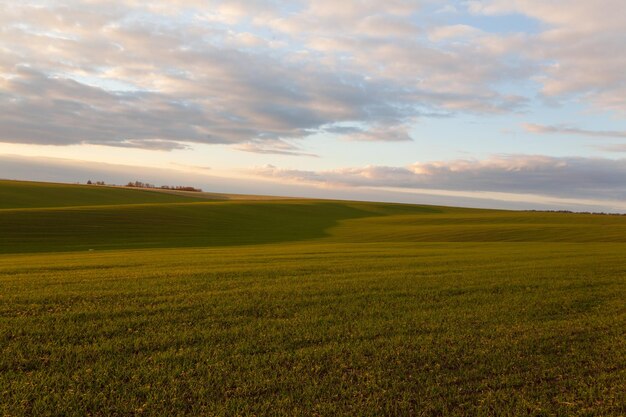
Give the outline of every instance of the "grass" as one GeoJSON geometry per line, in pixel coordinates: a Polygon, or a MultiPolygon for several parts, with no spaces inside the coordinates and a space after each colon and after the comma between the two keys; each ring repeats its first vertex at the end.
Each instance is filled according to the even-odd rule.
{"type": "Polygon", "coordinates": [[[36,182],[0,180],[0,209],[85,206],[150,203],[167,203],[201,201],[201,199],[193,196],[162,193],[147,190],[91,185],[78,185],[55,183],[42,183],[36,182]]]}
{"type": "Polygon", "coordinates": [[[129,204],[107,207],[0,209],[0,382],[0,415],[452,415],[553,416],[562,415],[615,416],[626,415],[626,242],[624,217],[515,212],[383,204],[305,200],[129,204]]]}

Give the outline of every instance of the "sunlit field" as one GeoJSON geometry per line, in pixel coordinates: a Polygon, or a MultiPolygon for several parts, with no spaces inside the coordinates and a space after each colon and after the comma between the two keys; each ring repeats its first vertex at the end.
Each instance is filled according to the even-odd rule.
{"type": "Polygon", "coordinates": [[[480,210],[429,206],[314,200],[208,199],[203,195],[112,188],[2,181],[0,191],[0,414],[9,416],[38,415],[263,415],[378,416],[382,415],[617,416],[626,415],[626,216],[480,210]]]}

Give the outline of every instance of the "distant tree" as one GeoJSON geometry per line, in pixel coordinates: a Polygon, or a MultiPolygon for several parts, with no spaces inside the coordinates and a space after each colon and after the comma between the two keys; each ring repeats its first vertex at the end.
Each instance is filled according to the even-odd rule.
{"type": "MultiPolygon", "coordinates": [[[[202,189],[197,188],[189,186],[174,186],[164,185],[158,186],[154,184],[148,183],[144,183],[140,181],[131,181],[126,184],[127,187],[146,188],[156,189],[157,188],[168,190],[188,191],[197,192],[202,192],[202,189]]],[[[104,182],[101,183],[104,185],[104,182]]]]}
{"type": "Polygon", "coordinates": [[[89,179],[87,182],[88,185],[91,185],[92,183],[91,179],[90,181],[89,179]]]}

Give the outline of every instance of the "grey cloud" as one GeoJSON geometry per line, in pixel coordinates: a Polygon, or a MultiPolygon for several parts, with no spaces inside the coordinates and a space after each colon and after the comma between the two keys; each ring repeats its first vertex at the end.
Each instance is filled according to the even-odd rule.
{"type": "Polygon", "coordinates": [[[409,126],[399,126],[393,125],[391,126],[379,125],[368,128],[353,126],[331,125],[323,128],[323,131],[329,133],[339,135],[343,140],[360,141],[375,141],[390,142],[411,141],[413,140],[409,133],[409,126]]]}
{"type": "Polygon", "coordinates": [[[264,141],[250,142],[237,145],[234,149],[241,151],[262,154],[270,154],[292,156],[320,157],[318,155],[301,150],[298,146],[283,140],[268,140],[264,141]]]}
{"type": "Polygon", "coordinates": [[[626,144],[608,144],[610,145],[596,146],[597,149],[608,152],[611,152],[626,153],[626,144]]]}
{"type": "Polygon", "coordinates": [[[333,134],[337,134],[344,135],[348,134],[359,133],[363,131],[363,129],[358,127],[352,126],[331,125],[323,128],[323,131],[333,134]]]}
{"type": "Polygon", "coordinates": [[[190,149],[190,147],[183,143],[175,141],[170,141],[158,139],[132,139],[119,142],[101,142],[103,143],[93,142],[93,144],[97,144],[111,146],[143,149],[148,150],[166,151],[190,149]]]}
{"type": "Polygon", "coordinates": [[[528,124],[524,124],[524,129],[533,133],[556,134],[576,135],[581,136],[593,137],[616,138],[626,138],[626,131],[591,130],[578,128],[564,125],[550,125],[528,124]]]}
{"type": "Polygon", "coordinates": [[[86,86],[71,80],[55,79],[39,75],[4,82],[11,96],[3,98],[3,111],[0,115],[0,126],[2,126],[2,140],[6,142],[23,143],[35,143],[57,145],[84,143],[111,144],[121,146],[153,142],[157,139],[164,143],[175,141],[208,142],[203,131],[204,118],[200,112],[188,109],[182,109],[167,96],[149,93],[110,93],[98,88],[86,86]]]}
{"type": "MultiPolygon", "coordinates": [[[[282,137],[305,136],[325,125],[336,121],[364,118],[391,120],[401,120],[404,116],[396,106],[385,101],[390,93],[375,86],[365,87],[348,84],[339,80],[335,74],[320,72],[289,77],[284,71],[269,70],[264,78],[257,74],[250,80],[246,71],[261,67],[272,68],[272,63],[266,58],[257,57],[254,62],[242,65],[251,69],[230,74],[231,62],[219,70],[229,73],[221,85],[205,90],[209,97],[199,96],[198,91],[179,96],[174,93],[145,91],[113,92],[82,84],[70,79],[54,78],[33,70],[18,71],[18,77],[6,80],[3,84],[8,93],[2,98],[7,111],[0,117],[0,123],[7,128],[3,131],[2,140],[8,142],[58,144],[81,143],[107,143],[158,138],[162,140],[213,143],[239,143],[255,139],[276,139],[282,137]],[[276,83],[274,79],[284,79],[285,83],[276,83]],[[242,89],[241,82],[248,84],[242,89]]],[[[218,51],[209,56],[218,62],[221,55],[218,51]]]]}
{"type": "Polygon", "coordinates": [[[320,157],[316,154],[311,153],[296,151],[281,150],[279,149],[265,148],[259,145],[249,144],[243,144],[235,146],[235,149],[240,151],[261,154],[285,155],[288,156],[297,156],[320,157]]]}
{"type": "Polygon", "coordinates": [[[343,137],[348,140],[361,141],[378,141],[393,142],[412,141],[413,139],[410,135],[408,126],[375,126],[373,128],[346,134],[343,137]]]}
{"type": "Polygon", "coordinates": [[[308,171],[284,169],[268,166],[256,169],[255,173],[262,176],[315,184],[361,187],[390,187],[481,192],[520,193],[545,195],[563,198],[593,198],[611,200],[626,200],[626,159],[556,158],[541,156],[512,155],[496,157],[485,160],[460,160],[422,163],[418,163],[405,167],[371,166],[324,171],[308,171]]]}

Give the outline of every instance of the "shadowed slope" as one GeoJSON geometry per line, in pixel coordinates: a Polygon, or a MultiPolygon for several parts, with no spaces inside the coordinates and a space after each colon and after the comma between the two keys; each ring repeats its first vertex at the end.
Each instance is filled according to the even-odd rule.
{"type": "Polygon", "coordinates": [[[366,211],[345,204],[324,202],[287,202],[283,203],[253,202],[214,202],[208,203],[130,205],[46,209],[6,210],[0,211],[0,253],[60,251],[82,251],[92,249],[209,246],[242,245],[311,239],[325,236],[325,230],[335,225],[339,220],[369,215],[366,211]]]}

